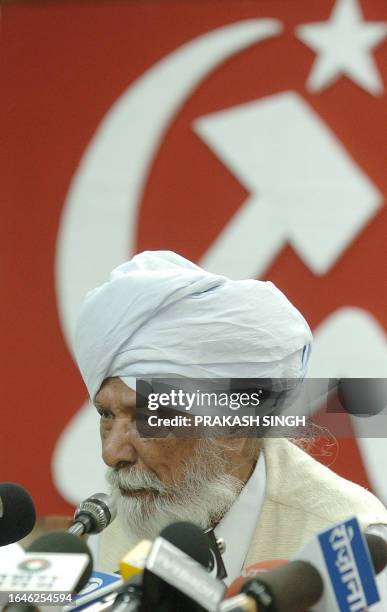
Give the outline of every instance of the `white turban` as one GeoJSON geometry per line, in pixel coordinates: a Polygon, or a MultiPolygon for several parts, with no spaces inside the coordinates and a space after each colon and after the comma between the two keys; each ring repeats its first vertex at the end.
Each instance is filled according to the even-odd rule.
{"type": "Polygon", "coordinates": [[[92,401],[107,377],[119,377],[129,386],[135,388],[135,377],[246,378],[298,378],[304,376],[312,336],[308,325],[302,315],[272,283],[253,280],[234,281],[222,276],[209,273],[174,252],[164,251],[148,251],[139,254],[113,270],[108,282],[87,294],[77,322],[75,337],[75,356],[92,401]]]}

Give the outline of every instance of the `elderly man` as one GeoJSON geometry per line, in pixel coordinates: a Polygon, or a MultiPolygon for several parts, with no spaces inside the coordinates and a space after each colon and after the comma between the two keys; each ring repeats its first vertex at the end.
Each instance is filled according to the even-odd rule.
{"type": "Polygon", "coordinates": [[[216,535],[225,539],[227,548],[224,559],[229,581],[240,574],[244,566],[267,559],[289,558],[303,542],[319,530],[355,513],[364,526],[371,523],[387,523],[387,511],[372,494],[322,466],[292,442],[283,438],[183,438],[172,435],[162,438],[141,437],[136,424],[136,377],[300,379],[305,375],[312,337],[309,327],[300,313],[272,283],[253,280],[235,281],[209,273],[172,252],[143,252],[114,270],[109,281],[88,294],[79,317],[75,341],[76,357],[91,398],[99,414],[103,458],[108,467],[108,481],[119,506],[118,518],[101,536],[100,569],[115,571],[119,560],[140,538],[156,536],[164,526],[178,520],[191,520],[203,528],[215,527],[216,535]]]}

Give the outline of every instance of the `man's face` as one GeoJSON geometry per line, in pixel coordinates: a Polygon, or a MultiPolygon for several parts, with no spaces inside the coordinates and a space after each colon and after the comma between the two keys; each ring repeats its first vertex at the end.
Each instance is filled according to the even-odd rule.
{"type": "Polygon", "coordinates": [[[94,401],[101,418],[100,427],[103,460],[109,467],[107,478],[118,505],[118,513],[129,535],[134,539],[144,537],[155,537],[164,526],[178,520],[190,520],[205,528],[218,521],[230,507],[242,488],[244,481],[232,474],[229,449],[225,451],[223,446],[216,441],[174,437],[158,438],[141,438],[136,427],[136,393],[118,378],[109,378],[104,381],[94,401]]]}
{"type": "MultiPolygon", "coordinates": [[[[199,443],[197,439],[165,438],[141,438],[136,427],[136,393],[126,385],[118,378],[110,378],[105,380],[96,397],[95,403],[100,416],[100,430],[102,445],[102,456],[105,463],[112,468],[134,467],[140,471],[149,472],[158,477],[165,486],[169,486],[173,483],[177,484],[181,482],[183,466],[188,459],[193,455],[195,446],[199,443]]],[[[123,492],[127,496],[145,496],[150,494],[150,490],[142,489],[123,492]]]]}

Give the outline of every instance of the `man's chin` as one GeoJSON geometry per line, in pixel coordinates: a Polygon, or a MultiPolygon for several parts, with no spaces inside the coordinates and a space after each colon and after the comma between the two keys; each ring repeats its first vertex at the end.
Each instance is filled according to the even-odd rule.
{"type": "MultiPolygon", "coordinates": [[[[193,466],[180,486],[176,491],[160,492],[150,487],[146,487],[147,483],[133,481],[133,484],[141,487],[128,489],[126,483],[120,482],[125,488],[113,488],[112,493],[117,502],[118,519],[130,539],[134,537],[138,539],[146,538],[153,539],[168,525],[180,521],[192,522],[204,529],[218,522],[226,513],[234,502],[243,487],[243,482],[219,468],[216,474],[205,477],[200,469],[195,472],[193,466]]],[[[216,468],[216,460],[211,467],[216,468]]]]}
{"type": "Polygon", "coordinates": [[[166,517],[164,513],[158,509],[155,504],[155,491],[148,491],[148,493],[135,494],[131,490],[128,494],[119,494],[117,498],[117,508],[118,512],[117,517],[130,542],[134,543],[142,538],[151,539],[156,538],[165,526],[177,520],[177,517],[166,517]]]}

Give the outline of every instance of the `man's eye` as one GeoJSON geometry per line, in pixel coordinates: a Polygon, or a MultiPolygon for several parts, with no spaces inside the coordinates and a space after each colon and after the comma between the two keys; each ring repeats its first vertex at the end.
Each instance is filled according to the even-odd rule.
{"type": "Polygon", "coordinates": [[[113,416],[112,413],[106,410],[102,409],[98,409],[98,412],[101,418],[105,420],[108,419],[108,420],[112,419],[113,416]]]}

